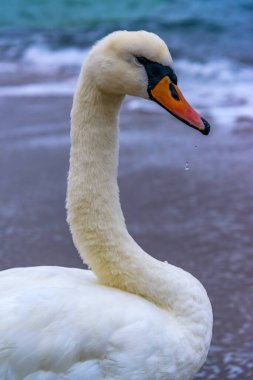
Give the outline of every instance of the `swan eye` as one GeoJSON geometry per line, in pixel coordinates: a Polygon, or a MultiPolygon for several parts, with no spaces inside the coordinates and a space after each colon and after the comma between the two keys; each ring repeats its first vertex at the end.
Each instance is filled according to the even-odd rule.
{"type": "Polygon", "coordinates": [[[135,56],[135,58],[136,62],[137,62],[141,65],[145,65],[147,63],[147,59],[143,57],[135,56]]]}
{"type": "Polygon", "coordinates": [[[177,85],[177,77],[175,73],[171,67],[162,65],[161,63],[155,62],[141,56],[137,56],[135,57],[137,65],[143,65],[147,73],[149,81],[149,87],[152,88],[157,83],[165,76],[168,76],[173,84],[177,85]]]}
{"type": "Polygon", "coordinates": [[[137,66],[141,67],[145,67],[144,61],[145,59],[146,58],[134,56],[134,62],[137,66]]]}

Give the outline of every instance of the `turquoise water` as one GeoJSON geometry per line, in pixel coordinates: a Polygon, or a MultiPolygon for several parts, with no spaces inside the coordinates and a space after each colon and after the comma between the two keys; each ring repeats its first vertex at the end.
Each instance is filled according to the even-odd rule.
{"type": "MultiPolygon", "coordinates": [[[[87,51],[94,42],[108,33],[119,29],[138,30],[143,29],[157,33],[166,41],[173,57],[176,71],[185,94],[201,112],[222,128],[233,129],[242,120],[246,123],[252,125],[253,115],[253,65],[253,0],[223,0],[218,2],[213,0],[109,0],[105,1],[91,0],[6,0],[0,2],[0,96],[15,96],[47,94],[72,95],[76,78],[87,51]],[[7,83],[9,77],[14,85],[16,77],[18,83],[25,82],[23,87],[18,84],[10,87],[1,86],[1,77],[3,85],[7,83]],[[62,72],[69,77],[66,82],[55,83],[54,79],[59,75],[62,79],[62,72]],[[44,75],[49,75],[53,83],[44,82],[44,75]],[[29,81],[35,77],[37,82],[30,86],[29,81]],[[197,91],[192,91],[193,84],[197,91]]],[[[138,107],[145,106],[138,103],[138,107]]]]}
{"type": "Polygon", "coordinates": [[[126,22],[149,14],[151,9],[157,9],[161,4],[165,4],[166,0],[142,0],[136,1],[132,0],[122,1],[108,0],[104,1],[84,0],[46,0],[40,1],[10,0],[4,3],[0,6],[1,13],[0,18],[1,27],[12,28],[22,27],[27,28],[46,28],[87,27],[95,27],[104,22],[113,23],[121,21],[126,22]]]}
{"type": "Polygon", "coordinates": [[[137,1],[131,0],[120,1],[116,0],[99,1],[95,0],[46,0],[42,1],[14,0],[0,2],[0,59],[20,57],[25,49],[33,44],[43,44],[55,49],[68,46],[87,47],[97,39],[109,32],[118,29],[145,29],[158,33],[169,43],[174,55],[179,56],[184,52],[190,58],[202,61],[211,56],[224,56],[245,63],[253,63],[253,0],[225,0],[217,2],[212,0],[196,0],[192,1],[184,0],[141,0],[137,1]]]}

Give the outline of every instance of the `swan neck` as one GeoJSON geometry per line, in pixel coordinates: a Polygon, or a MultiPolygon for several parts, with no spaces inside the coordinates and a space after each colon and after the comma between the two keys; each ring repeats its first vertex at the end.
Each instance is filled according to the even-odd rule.
{"type": "Polygon", "coordinates": [[[108,286],[113,286],[144,297],[153,303],[158,305],[176,317],[178,322],[184,327],[188,326],[188,333],[194,347],[202,352],[204,357],[210,344],[211,309],[209,300],[203,287],[193,276],[179,268],[159,261],[145,253],[129,234],[126,227],[120,204],[117,180],[118,154],[118,114],[123,97],[112,96],[102,92],[94,86],[86,75],[81,75],[75,95],[71,116],[71,142],[70,167],[68,180],[67,203],[68,218],[74,242],[83,260],[96,274],[100,282],[108,286]],[[201,333],[198,326],[201,320],[201,333]]]}
{"type": "Polygon", "coordinates": [[[125,223],[119,199],[119,191],[117,182],[118,160],[118,114],[123,98],[119,96],[113,96],[101,91],[85,75],[80,78],[75,95],[71,115],[71,143],[70,164],[67,199],[68,219],[75,244],[84,262],[88,264],[101,280],[105,280],[109,273],[115,271],[116,264],[111,254],[122,257],[124,253],[122,248],[133,240],[128,233],[125,223]]]}

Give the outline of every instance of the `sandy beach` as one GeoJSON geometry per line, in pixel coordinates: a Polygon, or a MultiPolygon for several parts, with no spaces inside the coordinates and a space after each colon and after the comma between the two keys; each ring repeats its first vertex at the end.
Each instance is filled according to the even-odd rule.
{"type": "MultiPolygon", "coordinates": [[[[208,360],[195,379],[253,379],[253,354],[252,350],[253,320],[253,233],[253,187],[252,168],[253,122],[249,119],[241,120],[233,131],[224,130],[213,124],[212,134],[206,137],[176,121],[164,111],[150,112],[130,110],[129,101],[124,105],[121,115],[120,155],[119,178],[122,205],[130,232],[142,247],[153,256],[184,268],[200,279],[206,288],[214,308],[214,335],[208,360]]],[[[0,156],[1,186],[0,209],[0,268],[4,269],[17,266],[54,265],[77,267],[84,267],[74,247],[66,221],[65,199],[69,149],[69,115],[72,97],[0,97],[1,127],[0,131],[1,147],[0,156]]]]}

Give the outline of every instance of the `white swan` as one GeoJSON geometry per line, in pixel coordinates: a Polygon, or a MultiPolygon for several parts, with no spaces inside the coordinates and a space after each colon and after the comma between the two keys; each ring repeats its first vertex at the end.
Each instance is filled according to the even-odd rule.
{"type": "Polygon", "coordinates": [[[119,200],[117,181],[118,132],[117,115],[125,93],[155,100],[179,118],[205,134],[209,131],[208,123],[197,114],[186,102],[176,84],[177,78],[171,67],[172,62],[170,54],[164,42],[156,35],[142,31],[138,32],[114,32],[94,46],[81,72],[72,108],[71,152],[67,199],[68,219],[76,246],[84,261],[89,264],[93,271],[55,267],[20,268],[2,271],[0,277],[0,380],[11,380],[185,380],[191,379],[205,361],[210,344],[212,327],[212,310],[205,289],[192,275],[172,265],[158,261],[143,251],[131,237],[126,228],[119,200]]]}

